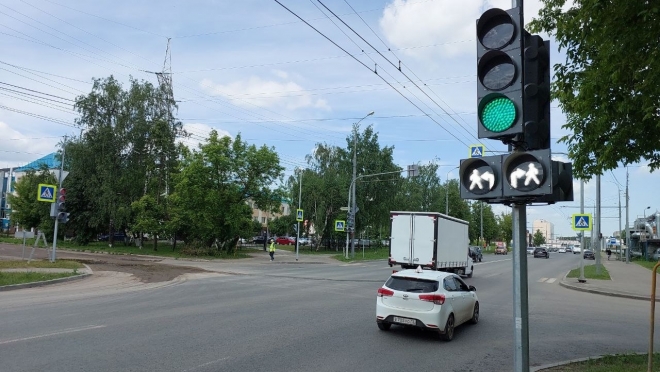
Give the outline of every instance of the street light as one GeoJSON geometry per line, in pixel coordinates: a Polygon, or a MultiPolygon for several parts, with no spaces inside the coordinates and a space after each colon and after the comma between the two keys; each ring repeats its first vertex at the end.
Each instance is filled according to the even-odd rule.
{"type": "Polygon", "coordinates": [[[648,206],[644,209],[644,219],[646,216],[645,217],[646,210],[651,208],[652,207],[648,206]]]}
{"type": "MultiPolygon", "coordinates": [[[[352,224],[349,221],[349,227],[353,228],[349,228],[350,234],[352,251],[354,252],[354,242],[353,242],[355,226],[355,215],[356,201],[355,190],[356,170],[356,166],[357,162],[356,158],[357,134],[357,128],[360,122],[367,118],[369,116],[373,115],[375,111],[371,111],[366,115],[362,118],[355,124],[354,141],[353,165],[352,186],[348,193],[352,198],[352,205],[351,203],[351,199],[349,196],[349,215],[354,218],[348,220],[352,220],[352,224]]],[[[347,230],[347,240],[349,236],[349,232],[347,230]]]]}
{"type": "MultiPolygon", "coordinates": [[[[446,180],[447,185],[446,188],[446,213],[444,214],[448,215],[448,196],[449,188],[448,183],[449,179],[448,179],[450,172],[457,169],[461,167],[457,166],[453,168],[447,173],[446,180]]],[[[460,186],[460,180],[459,182],[459,188],[460,186]]]]}

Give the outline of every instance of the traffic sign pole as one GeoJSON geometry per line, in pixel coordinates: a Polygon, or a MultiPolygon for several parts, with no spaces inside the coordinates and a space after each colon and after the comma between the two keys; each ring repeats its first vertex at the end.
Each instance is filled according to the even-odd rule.
{"type": "MultiPolygon", "coordinates": [[[[50,262],[55,262],[56,258],[57,237],[58,231],[59,219],[55,217],[54,231],[52,251],[50,262]]],[[[63,178],[62,177],[63,168],[65,156],[65,152],[66,136],[64,139],[64,143],[62,147],[62,154],[60,167],[58,179],[58,190],[61,190],[63,178]]]]}
{"type": "MultiPolygon", "coordinates": [[[[581,239],[580,246],[581,244],[580,261],[580,275],[578,280],[581,284],[586,282],[584,275],[584,259],[585,231],[582,231],[581,239]]],[[[582,178],[580,181],[580,213],[584,215],[584,181],[582,178]]]]}
{"type": "Polygon", "coordinates": [[[513,285],[514,317],[514,371],[519,372],[529,372],[529,361],[528,294],[527,254],[526,249],[527,242],[526,229],[526,204],[512,204],[513,233],[513,285]]]}

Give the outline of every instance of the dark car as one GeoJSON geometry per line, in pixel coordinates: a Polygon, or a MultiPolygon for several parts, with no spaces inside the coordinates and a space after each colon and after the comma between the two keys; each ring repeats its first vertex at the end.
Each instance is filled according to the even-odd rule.
{"type": "Polygon", "coordinates": [[[483,257],[482,252],[480,247],[476,246],[469,246],[469,255],[475,263],[476,262],[481,262],[483,257]]]}
{"type": "MultiPolygon", "coordinates": [[[[113,240],[116,242],[119,241],[124,242],[128,239],[127,235],[123,232],[114,232],[113,236],[113,240]]],[[[98,241],[109,241],[109,234],[103,234],[98,236],[98,241]]]]}
{"type": "Polygon", "coordinates": [[[267,240],[266,236],[256,236],[252,238],[252,243],[260,245],[264,244],[267,240]]]}
{"type": "Polygon", "coordinates": [[[549,258],[549,254],[547,250],[545,248],[541,247],[537,247],[534,249],[533,256],[534,258],[540,257],[549,258]]]}
{"type": "Polygon", "coordinates": [[[585,250],[583,256],[584,259],[590,259],[595,260],[595,256],[593,251],[589,250],[585,250]]]}

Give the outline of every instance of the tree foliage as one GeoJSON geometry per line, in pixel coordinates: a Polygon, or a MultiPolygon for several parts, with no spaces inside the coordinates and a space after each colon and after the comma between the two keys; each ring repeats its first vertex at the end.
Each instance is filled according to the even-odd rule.
{"type": "Polygon", "coordinates": [[[567,0],[542,0],[544,5],[538,18],[531,22],[532,32],[543,31],[555,36],[560,48],[566,51],[566,60],[564,64],[554,64],[555,77],[552,92],[567,116],[565,127],[573,132],[560,140],[568,144],[569,155],[574,162],[573,170],[578,178],[588,179],[595,175],[617,167],[619,163],[630,164],[646,158],[652,171],[660,167],[660,132],[658,128],[660,113],[657,108],[660,97],[660,50],[657,45],[657,36],[660,32],[660,4],[644,1],[621,1],[575,0],[570,8],[564,12],[567,0]]]}
{"type": "Polygon", "coordinates": [[[544,236],[540,230],[538,230],[533,234],[532,241],[534,246],[538,247],[546,243],[546,240],[544,236]]]}
{"type": "Polygon", "coordinates": [[[215,243],[222,249],[232,251],[238,238],[252,235],[253,226],[249,199],[262,209],[271,208],[275,205],[279,206],[283,196],[281,190],[270,188],[279,177],[284,169],[279,165],[279,158],[273,149],[265,147],[258,148],[243,141],[239,134],[235,139],[220,137],[215,130],[210,133],[209,139],[196,150],[184,152],[180,171],[174,178],[175,183],[174,191],[170,200],[171,207],[170,214],[177,216],[183,239],[188,242],[195,241],[207,247],[215,243]]]}
{"type": "Polygon", "coordinates": [[[18,224],[25,229],[37,228],[47,234],[51,236],[54,228],[54,221],[50,216],[51,203],[43,202],[37,200],[38,188],[38,184],[56,184],[55,176],[51,174],[47,168],[43,168],[38,171],[32,170],[28,170],[14,185],[15,195],[8,193],[8,200],[12,207],[12,212],[10,216],[12,223],[18,224]]]}

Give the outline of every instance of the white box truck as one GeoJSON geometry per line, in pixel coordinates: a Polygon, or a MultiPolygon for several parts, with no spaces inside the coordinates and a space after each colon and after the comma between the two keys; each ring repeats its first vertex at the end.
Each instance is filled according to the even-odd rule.
{"type": "Polygon", "coordinates": [[[420,267],[434,270],[451,272],[472,277],[473,271],[473,262],[468,253],[469,240],[468,231],[468,222],[439,213],[428,212],[392,211],[390,215],[391,222],[390,239],[390,247],[388,263],[391,267],[399,264],[403,269],[420,267]]]}

